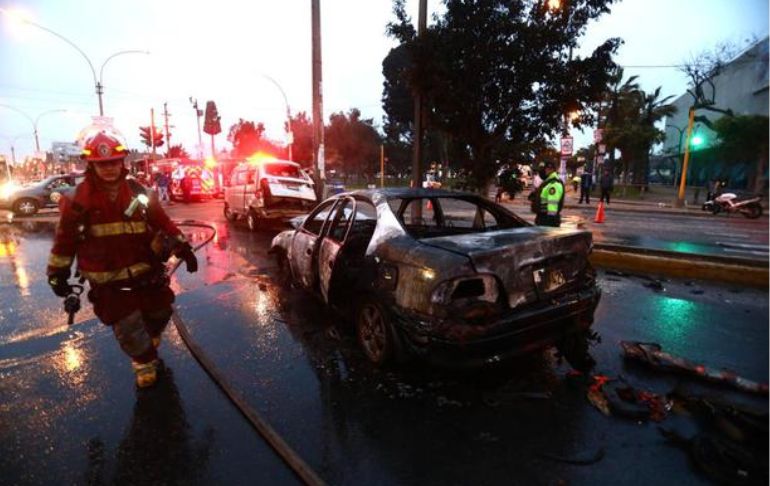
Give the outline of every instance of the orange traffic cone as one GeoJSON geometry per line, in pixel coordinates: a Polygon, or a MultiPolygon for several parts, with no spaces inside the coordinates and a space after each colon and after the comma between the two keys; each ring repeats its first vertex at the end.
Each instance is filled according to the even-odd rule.
{"type": "Polygon", "coordinates": [[[605,214],[604,210],[603,201],[600,201],[597,210],[595,217],[595,223],[603,223],[605,220],[605,214]]]}

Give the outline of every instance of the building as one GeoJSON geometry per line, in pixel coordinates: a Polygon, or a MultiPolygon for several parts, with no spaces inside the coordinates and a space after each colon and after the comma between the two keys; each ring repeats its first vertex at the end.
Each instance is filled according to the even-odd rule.
{"type": "MultiPolygon", "coordinates": [[[[713,79],[714,89],[714,107],[721,109],[730,109],[736,115],[760,115],[767,116],[770,99],[768,95],[768,53],[769,39],[765,38],[749,47],[726,65],[721,73],[713,79]]],[[[711,149],[716,141],[716,134],[702,123],[696,122],[693,129],[693,137],[698,136],[703,143],[691,152],[687,181],[688,185],[702,185],[715,176],[728,177],[731,187],[745,188],[754,167],[754,161],[722,160],[721,156],[711,149]]],[[[676,114],[666,119],[665,131],[666,137],[662,152],[667,155],[660,162],[669,164],[673,167],[678,167],[684,148],[689,109],[693,102],[692,94],[685,93],[672,102],[678,109],[676,114]]],[[[698,108],[696,117],[703,116],[713,122],[724,115],[720,113],[698,108]]],[[[712,93],[710,87],[704,87],[705,95],[709,98],[712,93]]]]}

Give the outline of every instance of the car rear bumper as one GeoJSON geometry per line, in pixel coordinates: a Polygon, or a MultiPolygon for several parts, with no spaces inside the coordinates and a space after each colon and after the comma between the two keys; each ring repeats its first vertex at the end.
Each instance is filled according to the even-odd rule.
{"type": "Polygon", "coordinates": [[[568,335],[589,329],[593,321],[593,314],[601,295],[598,286],[562,296],[550,306],[512,312],[490,323],[475,325],[461,322],[449,323],[433,323],[394,309],[394,321],[397,332],[406,351],[436,365],[457,368],[471,368],[494,364],[515,356],[535,352],[555,344],[568,335]]]}

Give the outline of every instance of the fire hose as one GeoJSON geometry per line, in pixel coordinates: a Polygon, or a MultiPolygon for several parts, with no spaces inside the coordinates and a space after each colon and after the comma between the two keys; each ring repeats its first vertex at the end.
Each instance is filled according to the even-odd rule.
{"type": "MultiPolygon", "coordinates": [[[[326,484],[274,429],[259,414],[226,380],[223,374],[192,338],[181,317],[174,311],[172,318],[173,323],[185,345],[204,370],[225,394],[247,420],[290,468],[305,484],[313,486],[326,484]]],[[[211,234],[199,244],[193,246],[193,251],[196,252],[212,241],[216,234],[216,228],[211,224],[194,220],[174,221],[178,227],[192,227],[210,230],[211,234]]],[[[83,291],[83,285],[72,285],[73,291],[65,300],[64,305],[69,317],[67,322],[72,325],[75,313],[80,309],[80,296],[83,291]]],[[[178,259],[166,267],[166,272],[169,277],[174,274],[184,260],[178,259]]]]}

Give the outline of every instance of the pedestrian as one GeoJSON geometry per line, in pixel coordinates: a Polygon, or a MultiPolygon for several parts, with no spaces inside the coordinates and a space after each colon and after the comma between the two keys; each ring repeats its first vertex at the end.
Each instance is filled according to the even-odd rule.
{"type": "Polygon", "coordinates": [[[583,204],[582,203],[585,198],[585,204],[590,204],[590,194],[592,187],[593,182],[592,179],[592,173],[586,169],[583,173],[580,178],[580,197],[579,204],[583,204]]]}
{"type": "Polygon", "coordinates": [[[547,226],[560,227],[561,219],[560,213],[563,207],[564,195],[564,186],[555,169],[555,165],[551,162],[546,162],[540,174],[543,182],[536,191],[536,204],[537,214],[535,220],[535,224],[541,226],[547,226]]]}
{"type": "Polygon", "coordinates": [[[192,185],[192,180],[190,176],[186,172],[180,181],[180,184],[183,195],[183,202],[188,205],[191,201],[192,185]]]}
{"type": "Polygon", "coordinates": [[[160,171],[157,176],[156,181],[157,188],[159,200],[162,202],[170,202],[170,199],[168,191],[169,185],[169,178],[168,174],[164,171],[160,171]]]}
{"type": "Polygon", "coordinates": [[[165,272],[165,256],[159,249],[164,246],[172,253],[185,261],[188,273],[197,271],[197,260],[192,248],[179,229],[169,218],[157,200],[157,196],[133,180],[125,178],[129,174],[124,165],[127,151],[118,133],[109,127],[100,127],[84,135],[81,158],[87,162],[84,181],[79,184],[72,195],[63,195],[59,203],[60,217],[47,266],[48,282],[56,296],[66,297],[74,293],[69,281],[71,264],[77,258],[77,273],[88,282],[88,298],[97,317],[110,328],[124,353],[131,359],[137,386],[141,388],[152,386],[156,382],[159,363],[157,350],[164,330],[172,313],[174,295],[165,272]]]}
{"type": "Polygon", "coordinates": [[[610,194],[613,188],[614,182],[613,177],[609,169],[605,168],[600,179],[600,187],[601,191],[600,202],[605,202],[608,206],[610,202],[610,194]]]}

